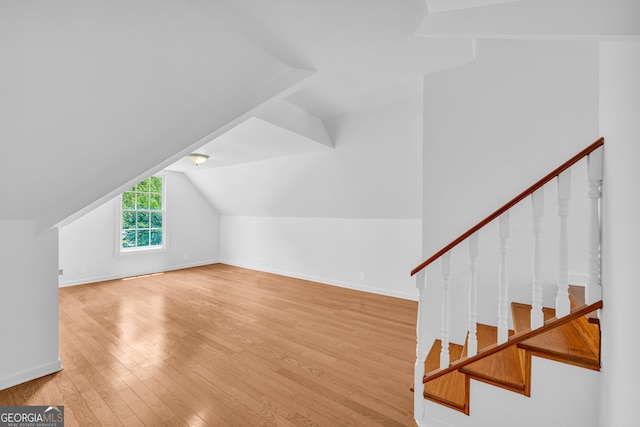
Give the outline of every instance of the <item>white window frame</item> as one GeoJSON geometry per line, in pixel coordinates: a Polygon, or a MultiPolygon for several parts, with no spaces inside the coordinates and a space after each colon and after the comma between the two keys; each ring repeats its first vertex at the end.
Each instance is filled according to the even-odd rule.
{"type": "Polygon", "coordinates": [[[167,223],[167,190],[168,182],[167,175],[162,173],[151,175],[162,178],[162,207],[161,211],[163,220],[162,227],[162,233],[163,241],[162,245],[125,248],[122,247],[122,219],[123,215],[122,202],[122,193],[117,197],[116,204],[116,217],[117,219],[115,253],[115,257],[138,254],[145,254],[167,252],[168,248],[167,223]]]}

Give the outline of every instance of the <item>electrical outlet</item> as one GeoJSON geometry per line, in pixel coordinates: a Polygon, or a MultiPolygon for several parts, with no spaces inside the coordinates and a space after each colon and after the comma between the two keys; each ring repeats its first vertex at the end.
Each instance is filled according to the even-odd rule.
{"type": "Polygon", "coordinates": [[[359,277],[362,282],[366,277],[366,274],[364,272],[360,272],[359,277]]]}
{"type": "Polygon", "coordinates": [[[183,257],[184,260],[188,260],[189,259],[189,255],[185,253],[183,257]]]}
{"type": "Polygon", "coordinates": [[[63,274],[63,269],[59,269],[59,276],[62,276],[63,274]]]}

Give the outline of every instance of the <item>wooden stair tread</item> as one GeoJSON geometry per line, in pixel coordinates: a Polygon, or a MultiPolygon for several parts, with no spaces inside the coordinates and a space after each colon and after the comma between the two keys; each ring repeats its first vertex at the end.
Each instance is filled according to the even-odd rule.
{"type": "MultiPolygon", "coordinates": [[[[599,370],[600,363],[599,356],[599,332],[596,342],[589,343],[581,331],[585,325],[594,326],[598,325],[589,324],[585,317],[559,326],[540,335],[520,343],[518,347],[531,351],[534,355],[591,369],[599,370]]],[[[512,303],[512,311],[514,326],[516,333],[530,329],[530,316],[531,306],[526,304],[512,303]]],[[[555,310],[548,308],[543,308],[543,312],[545,321],[555,316],[555,310]]]]}
{"type": "MultiPolygon", "coordinates": [[[[457,371],[455,371],[424,384],[424,398],[460,411],[468,415],[469,380],[467,376],[457,371]]],[[[441,345],[441,340],[436,339],[425,361],[425,371],[426,373],[439,369],[441,345]]],[[[464,347],[458,344],[450,343],[449,349],[450,353],[450,359],[452,362],[459,359],[463,356],[464,347]]]]}
{"type": "MultiPolygon", "coordinates": [[[[523,351],[515,345],[464,367],[459,370],[475,379],[485,382],[523,394],[528,395],[528,373],[525,367],[526,362],[523,351]]],[[[497,328],[489,325],[477,324],[478,349],[481,349],[497,342],[497,328]]],[[[513,331],[509,331],[509,335],[513,335],[513,331]]]]}

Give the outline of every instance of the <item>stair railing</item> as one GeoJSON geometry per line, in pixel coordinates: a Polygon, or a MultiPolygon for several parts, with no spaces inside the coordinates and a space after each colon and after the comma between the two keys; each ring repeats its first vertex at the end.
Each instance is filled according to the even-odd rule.
{"type": "MultiPolygon", "coordinates": [[[[414,384],[418,385],[451,372],[512,345],[540,334],[550,327],[550,322],[544,322],[542,307],[541,250],[540,239],[544,209],[544,187],[555,178],[558,188],[558,214],[560,222],[558,241],[559,251],[556,304],[556,319],[554,324],[566,322],[601,307],[600,256],[601,227],[600,220],[600,209],[602,174],[602,147],[605,139],[600,138],[559,166],[413,269],[410,275],[415,276],[418,293],[418,306],[416,360],[414,367],[414,384]],[[531,207],[533,226],[532,293],[531,330],[509,337],[508,324],[509,301],[508,296],[509,285],[508,264],[510,228],[509,211],[527,198],[531,198],[531,207]],[[571,195],[571,167],[587,157],[587,179],[589,206],[588,235],[588,272],[585,288],[585,306],[571,311],[568,292],[569,282],[569,249],[568,230],[569,202],[571,195]],[[477,278],[478,240],[479,230],[498,219],[500,264],[498,283],[498,339],[496,344],[478,351],[477,344],[477,278]],[[469,245],[470,273],[467,348],[467,356],[451,364],[449,355],[450,327],[450,297],[451,251],[466,240],[469,245]],[[428,351],[426,327],[426,268],[440,258],[442,262],[443,289],[440,369],[425,375],[424,366],[428,351]]],[[[414,416],[419,425],[424,416],[424,397],[417,391],[414,395],[414,416]]]]}

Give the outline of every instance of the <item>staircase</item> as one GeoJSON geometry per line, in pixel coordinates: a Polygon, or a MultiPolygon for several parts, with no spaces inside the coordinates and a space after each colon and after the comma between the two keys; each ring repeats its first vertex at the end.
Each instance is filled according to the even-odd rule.
{"type": "MultiPolygon", "coordinates": [[[[460,366],[468,358],[466,341],[463,345],[449,343],[452,365],[456,369],[441,376],[425,374],[424,398],[469,415],[470,379],[477,380],[530,397],[531,383],[531,357],[535,356],[594,370],[600,370],[600,332],[598,320],[590,314],[575,315],[573,320],[561,323],[555,316],[555,309],[544,308],[545,320],[548,330],[530,338],[524,339],[490,355],[484,353],[493,350],[497,337],[497,327],[478,323],[478,344],[481,349],[476,361],[460,366]]],[[[515,329],[509,331],[512,342],[530,332],[530,319],[531,305],[513,302],[511,306],[515,329]]],[[[425,361],[425,373],[437,372],[439,368],[439,357],[442,347],[442,340],[436,339],[429,352],[425,361]]],[[[570,286],[570,296],[573,312],[577,313],[592,309],[584,304],[584,287],[570,286]]],[[[603,305],[599,303],[594,306],[599,308],[603,305]]]]}
{"type": "Polygon", "coordinates": [[[423,384],[423,393],[414,393],[414,417],[418,425],[425,425],[426,413],[425,399],[471,416],[471,379],[526,396],[531,396],[532,360],[534,356],[595,371],[600,371],[600,326],[596,311],[602,307],[600,280],[600,191],[602,176],[602,147],[605,140],[601,138],[564,163],[414,269],[411,274],[416,275],[419,294],[416,361],[413,384],[423,384]],[[583,286],[569,285],[569,267],[567,222],[570,191],[567,177],[572,166],[585,158],[587,162],[587,190],[589,201],[588,226],[585,232],[588,236],[588,277],[583,286]],[[509,211],[530,198],[534,238],[532,256],[531,301],[508,302],[509,279],[508,266],[510,228],[509,211]],[[498,222],[500,269],[498,273],[498,303],[497,326],[477,322],[478,312],[477,304],[478,234],[496,219],[498,222]],[[559,228],[557,232],[558,245],[557,292],[555,308],[542,307],[542,250],[540,241],[543,210],[542,194],[545,186],[552,180],[557,181],[559,228]],[[462,343],[451,340],[451,261],[454,250],[464,242],[468,243],[469,284],[467,330],[462,343]],[[427,331],[435,326],[426,324],[426,269],[438,260],[441,264],[442,316],[440,338],[428,342],[427,331]],[[507,327],[509,310],[511,314],[512,329],[507,327]]]}

